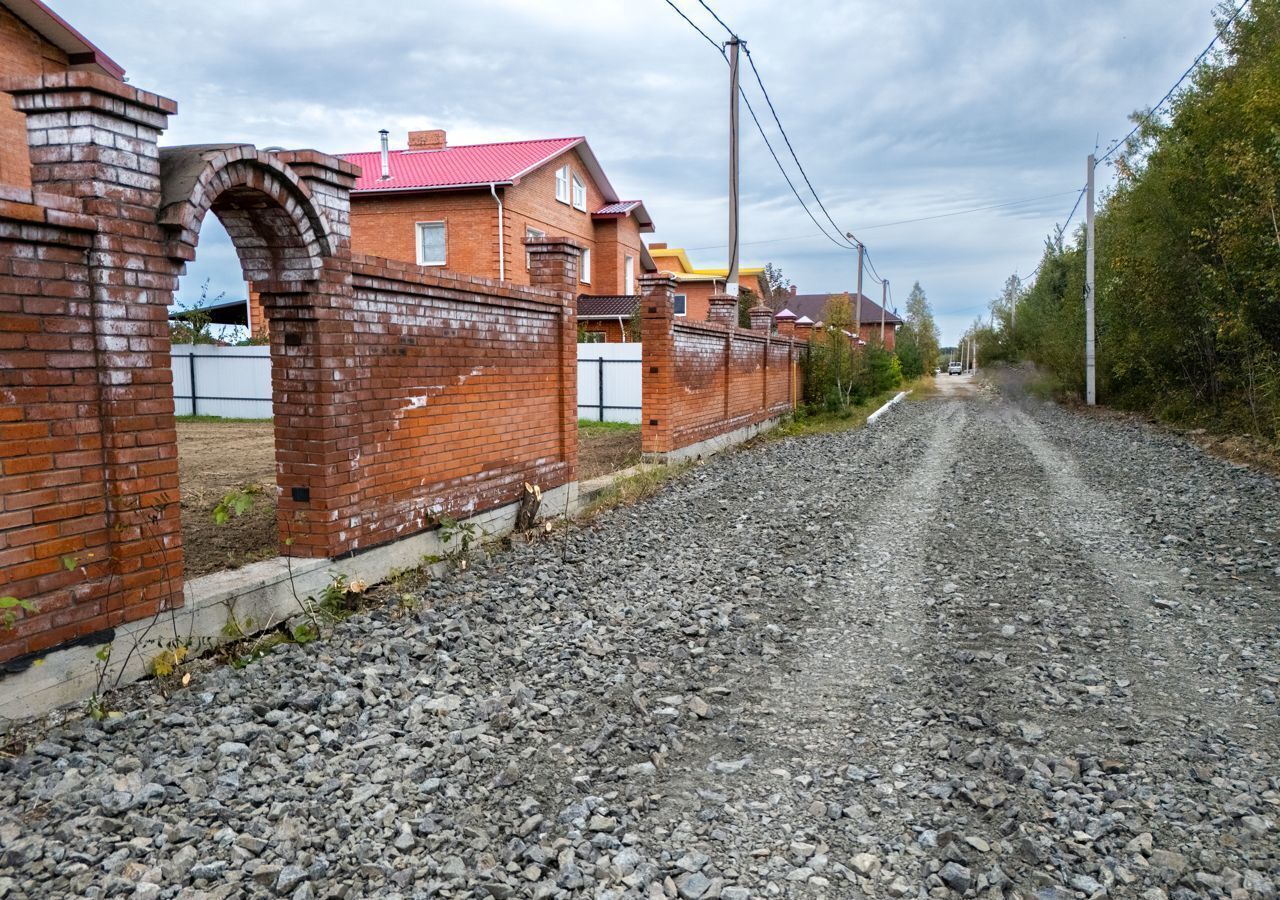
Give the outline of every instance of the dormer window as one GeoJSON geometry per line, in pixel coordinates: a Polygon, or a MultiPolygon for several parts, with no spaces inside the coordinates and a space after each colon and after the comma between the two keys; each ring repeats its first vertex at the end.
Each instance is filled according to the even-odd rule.
{"type": "Polygon", "coordinates": [[[577,209],[586,212],[586,191],[584,182],[575,174],[572,177],[572,205],[577,209]]]}
{"type": "Polygon", "coordinates": [[[565,165],[556,171],[556,184],[555,188],[557,201],[567,204],[571,203],[570,187],[571,171],[569,166],[565,165]]]}

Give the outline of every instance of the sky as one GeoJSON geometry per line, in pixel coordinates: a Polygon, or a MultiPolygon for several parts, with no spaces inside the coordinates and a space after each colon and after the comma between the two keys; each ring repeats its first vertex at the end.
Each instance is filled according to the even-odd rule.
{"type": "MultiPolygon", "coordinates": [[[[901,310],[913,282],[921,282],[947,344],[954,342],[1013,274],[1033,271],[1047,235],[1066,218],[1085,177],[1086,155],[1127,133],[1130,113],[1158,101],[1213,36],[1212,0],[865,0],[707,0],[745,41],[800,161],[839,230],[832,228],[795,169],[744,58],[743,85],[775,149],[818,220],[832,233],[856,233],[901,310]],[[1011,201],[1027,201],[960,215],[948,214],[1011,201]]],[[[392,148],[404,147],[409,129],[446,128],[450,145],[584,134],[620,196],[643,199],[658,228],[649,238],[689,249],[695,265],[724,266],[727,236],[728,73],[717,52],[663,0],[369,0],[357,5],[337,0],[49,0],[58,12],[126,69],[130,83],[178,101],[164,144],[241,142],[338,153],[376,149],[380,127],[391,131],[392,148]]],[[[805,293],[850,290],[856,285],[856,253],[825,239],[797,201],[743,108],[741,156],[741,259],[744,266],[772,262],[805,293]]],[[[179,296],[190,301],[208,278],[210,295],[244,296],[233,249],[211,216],[179,296]]],[[[672,0],[715,41],[728,36],[697,0],[672,0]]],[[[878,300],[879,287],[866,278],[863,291],[878,300]]],[[[1113,176],[1103,168],[1100,189],[1113,176]]]]}

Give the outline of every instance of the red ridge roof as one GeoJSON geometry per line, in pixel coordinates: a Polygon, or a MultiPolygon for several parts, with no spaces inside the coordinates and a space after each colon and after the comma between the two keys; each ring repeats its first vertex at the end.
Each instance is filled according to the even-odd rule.
{"type": "Polygon", "coordinates": [[[362,174],[354,186],[354,192],[417,190],[513,183],[525,174],[584,141],[582,136],[459,146],[436,150],[396,150],[388,153],[390,179],[382,179],[379,151],[340,154],[339,158],[362,168],[362,174]]]}

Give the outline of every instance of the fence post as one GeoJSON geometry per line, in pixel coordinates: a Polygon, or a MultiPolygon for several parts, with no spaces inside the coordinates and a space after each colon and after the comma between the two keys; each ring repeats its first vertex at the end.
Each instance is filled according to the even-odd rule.
{"type": "Polygon", "coordinates": [[[645,456],[662,458],[673,449],[674,425],[672,419],[676,356],[674,330],[674,291],[676,283],[674,276],[664,273],[640,275],[642,329],[641,364],[642,394],[642,412],[641,421],[642,451],[645,456]]]}
{"type": "Polygon", "coordinates": [[[598,361],[598,391],[599,419],[600,423],[605,421],[605,414],[604,393],[605,389],[604,368],[605,360],[602,355],[598,361]]]}
{"type": "Polygon", "coordinates": [[[189,373],[191,400],[191,413],[192,417],[197,416],[197,395],[196,378],[195,345],[192,345],[192,352],[188,353],[189,367],[189,373]]]}
{"type": "Polygon", "coordinates": [[[560,359],[560,394],[561,451],[566,468],[566,483],[576,482],[578,468],[577,389],[578,377],[576,289],[579,282],[579,266],[584,245],[566,237],[525,238],[525,244],[530,260],[530,282],[535,287],[549,288],[558,294],[563,305],[559,329],[560,359]]]}

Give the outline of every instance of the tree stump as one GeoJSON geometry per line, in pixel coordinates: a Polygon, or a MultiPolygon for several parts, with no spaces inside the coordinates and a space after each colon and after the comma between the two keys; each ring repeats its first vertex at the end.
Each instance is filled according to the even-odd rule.
{"type": "Polygon", "coordinates": [[[541,490],[538,486],[525,483],[523,489],[514,530],[519,534],[531,530],[535,525],[541,505],[541,490]]]}

